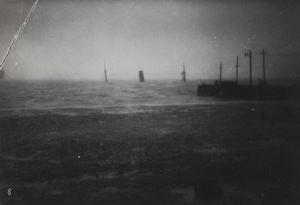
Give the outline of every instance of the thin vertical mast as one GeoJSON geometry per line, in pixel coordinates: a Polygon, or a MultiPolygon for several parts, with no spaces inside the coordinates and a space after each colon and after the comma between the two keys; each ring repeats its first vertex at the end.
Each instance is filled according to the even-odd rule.
{"type": "Polygon", "coordinates": [[[105,80],[106,84],[108,82],[107,78],[107,74],[105,60],[104,62],[104,70],[105,80]]]}
{"type": "Polygon", "coordinates": [[[186,77],[185,66],[183,62],[183,71],[181,75],[183,76],[182,79],[185,83],[186,81],[186,77]]]}
{"type": "Polygon", "coordinates": [[[235,65],[236,69],[236,84],[238,84],[238,70],[239,66],[238,62],[239,60],[237,55],[236,66],[235,65]]]}
{"type": "Polygon", "coordinates": [[[252,87],[252,52],[253,51],[249,50],[250,65],[250,77],[249,86],[252,87]]]}
{"type": "Polygon", "coordinates": [[[263,52],[261,53],[263,56],[263,82],[265,82],[265,55],[266,53],[264,49],[263,48],[263,52]]]}
{"type": "Polygon", "coordinates": [[[247,57],[249,56],[250,61],[249,64],[250,70],[249,83],[249,87],[252,87],[252,50],[247,51],[249,52],[245,52],[244,56],[247,57]]]}
{"type": "Polygon", "coordinates": [[[222,77],[222,62],[220,65],[220,75],[219,80],[221,85],[222,77]]]}

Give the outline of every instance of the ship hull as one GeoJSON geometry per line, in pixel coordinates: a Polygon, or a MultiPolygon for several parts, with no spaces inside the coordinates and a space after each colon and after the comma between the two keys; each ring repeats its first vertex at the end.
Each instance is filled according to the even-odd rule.
{"type": "Polygon", "coordinates": [[[198,86],[197,94],[200,96],[216,96],[224,98],[235,99],[258,100],[286,100],[292,97],[294,88],[293,87],[275,86],[263,84],[260,84],[256,86],[238,85],[233,82],[228,83],[224,83],[212,85],[208,85],[204,84],[198,86]]]}

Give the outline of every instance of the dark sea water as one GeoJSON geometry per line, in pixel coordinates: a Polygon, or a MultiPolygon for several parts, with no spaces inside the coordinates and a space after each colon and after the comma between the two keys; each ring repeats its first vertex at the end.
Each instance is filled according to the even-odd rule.
{"type": "Polygon", "coordinates": [[[197,96],[197,81],[184,83],[180,81],[151,81],[143,83],[132,81],[112,81],[107,83],[95,81],[20,81],[6,80],[0,82],[0,109],[2,113],[35,110],[62,111],[71,109],[75,110],[84,109],[101,109],[106,110],[111,108],[117,112],[123,112],[127,110],[135,110],[136,107],[141,112],[141,107],[148,106],[183,105],[207,104],[218,101],[216,99],[206,98],[197,96]]]}
{"type": "MultiPolygon", "coordinates": [[[[64,114],[71,115],[92,113],[96,111],[114,114],[144,112],[146,108],[168,106],[185,106],[200,105],[217,104],[221,105],[230,103],[254,104],[262,104],[261,102],[249,101],[226,100],[214,97],[207,97],[197,96],[197,87],[200,82],[194,81],[188,81],[187,83],[177,80],[155,80],[142,83],[135,81],[124,80],[122,81],[115,80],[107,83],[94,80],[64,80],[60,81],[56,80],[4,80],[0,82],[0,112],[2,116],[18,115],[21,116],[35,114],[64,114]]],[[[292,104],[299,104],[300,99],[298,94],[298,98],[292,100],[292,104]]],[[[296,86],[295,93],[299,92],[299,86],[296,86]]],[[[265,104],[269,102],[262,102],[265,104]]]]}
{"type": "Polygon", "coordinates": [[[299,178],[300,163],[299,154],[299,115],[300,111],[299,100],[289,100],[284,102],[228,100],[212,97],[197,97],[197,82],[165,81],[149,81],[142,83],[131,81],[112,81],[108,83],[93,81],[19,81],[5,80],[0,82],[0,135],[1,141],[0,204],[226,204],[299,204],[299,178]]]}

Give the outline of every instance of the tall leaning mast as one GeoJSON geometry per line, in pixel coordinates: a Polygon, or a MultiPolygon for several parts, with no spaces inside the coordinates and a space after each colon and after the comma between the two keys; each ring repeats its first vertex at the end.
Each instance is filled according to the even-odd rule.
{"type": "Polygon", "coordinates": [[[105,61],[104,62],[104,70],[105,80],[106,84],[108,82],[107,77],[107,73],[105,61]]]}
{"type": "Polygon", "coordinates": [[[181,73],[182,77],[182,79],[185,83],[186,81],[186,77],[185,66],[183,62],[183,72],[181,73]]]}

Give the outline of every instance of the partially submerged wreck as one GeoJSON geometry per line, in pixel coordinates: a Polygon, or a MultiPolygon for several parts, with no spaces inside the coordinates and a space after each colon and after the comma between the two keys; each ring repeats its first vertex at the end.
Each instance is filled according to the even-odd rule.
{"type": "Polygon", "coordinates": [[[278,86],[271,85],[259,79],[259,84],[254,86],[244,85],[239,85],[234,81],[221,81],[219,84],[219,81],[215,81],[215,84],[207,85],[205,83],[198,85],[197,94],[200,96],[216,96],[226,98],[235,99],[258,100],[285,100],[290,98],[293,94],[294,88],[292,87],[278,86]]]}
{"type": "Polygon", "coordinates": [[[144,75],[143,71],[141,69],[139,72],[139,81],[141,82],[145,82],[144,75]]]}
{"type": "Polygon", "coordinates": [[[260,100],[285,100],[290,98],[294,93],[294,87],[280,86],[275,86],[270,84],[266,82],[265,73],[265,55],[266,53],[264,49],[262,53],[263,57],[263,80],[259,80],[258,85],[252,85],[252,50],[248,50],[245,54],[246,57],[250,56],[249,67],[249,85],[244,85],[238,84],[238,76],[239,60],[238,55],[236,61],[236,77],[235,81],[222,81],[222,62],[220,65],[220,74],[219,81],[216,79],[215,84],[207,85],[204,83],[198,86],[197,94],[200,96],[215,96],[234,99],[260,100]]]}

